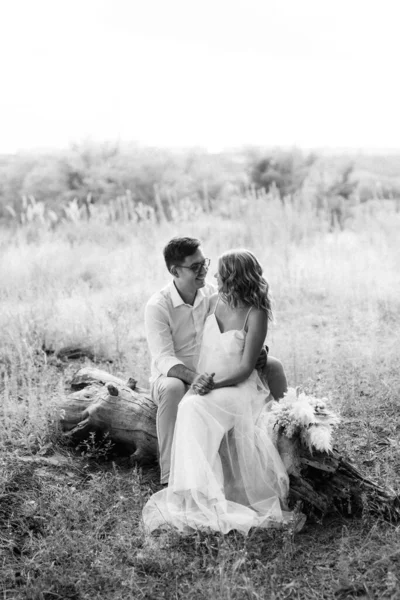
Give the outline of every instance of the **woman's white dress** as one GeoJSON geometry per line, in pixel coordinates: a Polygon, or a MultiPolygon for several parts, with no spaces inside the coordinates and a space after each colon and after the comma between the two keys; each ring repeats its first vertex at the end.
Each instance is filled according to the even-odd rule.
{"type": "MultiPolygon", "coordinates": [[[[188,392],[179,405],[172,450],[170,479],[168,487],[154,494],[143,508],[143,519],[146,528],[151,531],[160,528],[175,528],[182,532],[190,532],[198,529],[219,531],[225,533],[233,529],[246,533],[253,527],[274,527],[291,520],[292,514],[284,509],[289,487],[288,475],[265,425],[261,427],[268,400],[272,398],[255,370],[247,380],[234,386],[217,389],[203,396],[188,392]]],[[[198,372],[216,373],[219,377],[234,372],[241,360],[246,336],[245,330],[232,330],[221,333],[215,314],[211,314],[205,322],[198,372]]]]}

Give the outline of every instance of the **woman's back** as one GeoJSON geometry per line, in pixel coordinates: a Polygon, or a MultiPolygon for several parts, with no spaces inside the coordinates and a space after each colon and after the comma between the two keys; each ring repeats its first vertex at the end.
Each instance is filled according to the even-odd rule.
{"type": "Polygon", "coordinates": [[[230,330],[246,330],[247,326],[247,322],[252,306],[246,305],[234,308],[230,306],[218,296],[213,311],[221,333],[224,333],[230,330]]]}
{"type": "Polygon", "coordinates": [[[222,376],[229,373],[237,367],[240,362],[245,344],[247,320],[252,307],[246,307],[246,311],[242,310],[234,311],[231,309],[228,311],[223,310],[224,306],[224,302],[220,302],[218,297],[214,309],[207,319],[204,327],[202,343],[199,361],[197,368],[198,372],[217,372],[222,376]],[[219,314],[222,319],[217,319],[217,309],[219,314]],[[237,327],[230,327],[236,323],[237,327]]]}

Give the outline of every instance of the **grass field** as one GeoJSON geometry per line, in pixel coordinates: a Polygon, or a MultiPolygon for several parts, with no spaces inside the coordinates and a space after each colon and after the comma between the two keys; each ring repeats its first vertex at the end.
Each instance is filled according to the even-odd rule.
{"type": "Polygon", "coordinates": [[[210,278],[214,273],[217,256],[225,249],[241,246],[253,250],[262,263],[274,297],[276,319],[267,337],[271,352],[283,361],[290,385],[303,385],[328,397],[342,418],[335,445],[365,472],[382,484],[400,489],[400,360],[399,351],[400,329],[400,215],[393,206],[365,205],[356,208],[344,231],[329,231],[324,219],[315,217],[310,208],[284,205],[261,198],[245,198],[214,212],[159,225],[144,221],[137,224],[86,222],[66,224],[54,231],[33,227],[0,231],[0,591],[4,599],[54,600],[193,598],[241,599],[400,598],[400,527],[364,512],[363,518],[343,520],[337,517],[308,524],[297,536],[275,531],[255,531],[246,538],[234,533],[224,536],[199,533],[183,539],[172,532],[147,538],[140,525],[141,508],[150,494],[159,487],[157,470],[130,469],[116,460],[104,460],[105,448],[89,442],[78,449],[67,446],[59,430],[57,406],[64,400],[72,374],[88,359],[63,363],[54,354],[66,344],[91,347],[99,366],[124,377],[132,375],[147,386],[149,359],[143,328],[143,310],[147,298],[169,280],[162,259],[162,248],[172,235],[195,235],[204,241],[204,253],[212,259],[210,278]]]}

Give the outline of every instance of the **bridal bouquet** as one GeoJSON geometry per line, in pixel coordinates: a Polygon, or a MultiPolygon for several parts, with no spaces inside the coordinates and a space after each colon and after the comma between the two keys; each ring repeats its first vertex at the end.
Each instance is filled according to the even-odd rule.
{"type": "Polygon", "coordinates": [[[302,392],[300,393],[295,389],[291,387],[282,400],[278,402],[274,402],[270,409],[270,417],[274,428],[278,433],[290,438],[299,437],[304,444],[308,447],[310,451],[315,450],[323,452],[328,452],[332,450],[332,435],[333,429],[340,421],[339,416],[327,408],[327,398],[319,399],[312,396],[308,396],[302,392]]]}

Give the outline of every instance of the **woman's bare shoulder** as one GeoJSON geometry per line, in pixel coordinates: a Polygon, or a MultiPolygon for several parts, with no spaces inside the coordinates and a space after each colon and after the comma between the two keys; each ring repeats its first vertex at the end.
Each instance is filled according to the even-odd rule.
{"type": "Polygon", "coordinates": [[[255,328],[259,327],[268,323],[268,318],[267,314],[265,310],[252,307],[249,313],[247,322],[249,327],[253,327],[255,328]]]}
{"type": "Polygon", "coordinates": [[[210,313],[214,311],[216,305],[218,300],[218,293],[214,293],[216,294],[211,295],[209,299],[209,311],[210,313]]]}

